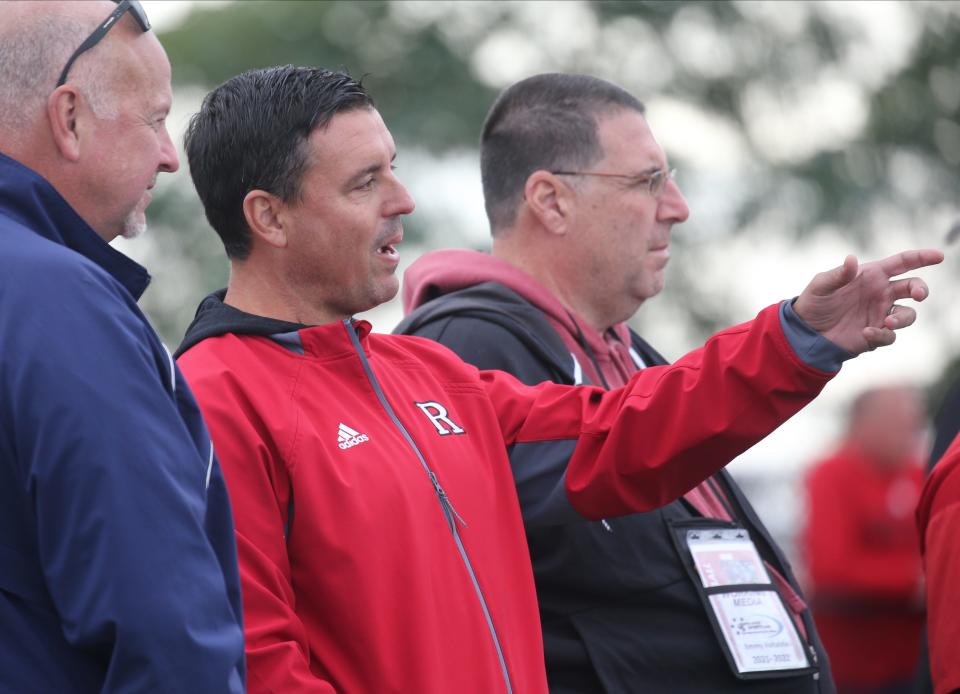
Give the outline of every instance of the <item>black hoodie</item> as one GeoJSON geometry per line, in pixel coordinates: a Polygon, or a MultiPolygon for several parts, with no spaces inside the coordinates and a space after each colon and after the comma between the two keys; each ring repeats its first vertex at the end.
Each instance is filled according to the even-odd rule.
{"type": "MultiPolygon", "coordinates": [[[[553,527],[526,528],[542,621],[548,682],[553,693],[738,694],[742,692],[769,694],[834,694],[827,658],[808,609],[801,616],[820,671],[815,675],[743,680],[735,677],[720,647],[704,607],[671,537],[670,525],[700,518],[707,524],[723,525],[722,521],[703,518],[687,501],[681,500],[651,512],[594,522],[583,520],[553,527]]],[[[546,380],[571,384],[591,381],[578,374],[569,339],[584,328],[533,280],[506,263],[479,252],[444,251],[425,255],[411,266],[404,278],[404,305],[409,314],[394,331],[434,339],[480,368],[506,370],[530,385],[546,380]],[[570,332],[566,341],[557,331],[558,326],[570,332]]],[[[724,471],[713,478],[723,491],[733,516],[751,535],[763,559],[800,592],[788,562],[732,478],[724,471]]],[[[640,337],[629,330],[630,345],[647,366],[667,362],[640,337]]],[[[604,346],[596,333],[578,342],[589,359],[604,346]]]]}

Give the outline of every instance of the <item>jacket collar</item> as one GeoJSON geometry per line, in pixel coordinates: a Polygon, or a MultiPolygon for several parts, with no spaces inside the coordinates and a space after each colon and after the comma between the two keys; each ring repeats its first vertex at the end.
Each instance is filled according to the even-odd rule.
{"type": "Polygon", "coordinates": [[[368,337],[371,331],[371,324],[364,320],[353,318],[317,325],[309,325],[280,320],[248,313],[223,302],[227,289],[222,289],[207,296],[199,306],[196,315],[175,355],[178,358],[192,347],[207,339],[229,334],[266,337],[293,353],[318,357],[331,357],[354,351],[350,333],[351,326],[364,350],[370,350],[368,337]]]}
{"type": "Polygon", "coordinates": [[[48,181],[31,169],[0,152],[0,209],[2,213],[42,237],[73,250],[102,268],[126,288],[135,299],[139,299],[150,282],[150,276],[146,269],[107,243],[85,222],[48,181]]]}
{"type": "Polygon", "coordinates": [[[371,347],[369,338],[372,327],[369,322],[354,317],[330,323],[306,327],[300,330],[298,334],[304,353],[315,358],[333,358],[348,352],[353,353],[356,349],[350,333],[356,334],[357,343],[369,356],[371,347]]]}

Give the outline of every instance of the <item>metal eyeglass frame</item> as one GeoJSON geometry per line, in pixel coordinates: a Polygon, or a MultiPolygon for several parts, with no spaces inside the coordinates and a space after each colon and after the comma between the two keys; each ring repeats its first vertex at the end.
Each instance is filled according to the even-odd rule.
{"type": "Polygon", "coordinates": [[[674,179],[676,172],[675,168],[661,169],[648,174],[642,174],[636,175],[599,172],[555,171],[550,172],[554,175],[579,176],[589,176],[613,178],[622,178],[631,180],[635,184],[647,184],[649,193],[654,197],[659,197],[663,192],[666,186],[667,182],[674,179]]]}

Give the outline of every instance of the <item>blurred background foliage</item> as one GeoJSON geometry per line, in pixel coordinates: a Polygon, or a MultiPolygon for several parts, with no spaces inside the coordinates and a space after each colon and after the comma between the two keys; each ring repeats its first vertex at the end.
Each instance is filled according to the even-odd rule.
{"type": "MultiPolygon", "coordinates": [[[[583,71],[621,84],[647,104],[651,127],[680,173],[677,179],[691,206],[691,219],[675,230],[666,290],[631,322],[671,359],[699,344],[717,328],[747,319],[764,305],[799,292],[814,272],[837,265],[848,252],[872,259],[908,247],[944,247],[944,233],[960,218],[960,2],[654,1],[609,2],[431,1],[299,2],[246,0],[239,2],[197,2],[159,33],[174,66],[175,110],[168,122],[177,139],[207,90],[243,70],[287,63],[342,69],[364,78],[397,142],[399,174],[418,202],[418,210],[405,221],[404,265],[428,250],[445,247],[487,248],[476,144],[485,113],[500,89],[521,78],[543,71],[583,71]]],[[[738,461],[762,513],[779,539],[790,548],[798,509],[796,474],[842,428],[844,403],[860,388],[893,379],[933,386],[959,351],[958,260],[950,251],[945,265],[922,273],[934,290],[915,327],[901,335],[896,347],[852,362],[816,403],[738,461]]],[[[187,175],[162,176],[150,214],[153,232],[121,248],[146,264],[156,277],[142,304],[169,345],[177,345],[202,295],[227,283],[228,267],[218,240],[208,227],[187,175]]],[[[389,331],[401,316],[397,300],[368,315],[378,331],[389,331]]],[[[149,12],[170,1],[145,3],[149,12]]]]}
{"type": "MultiPolygon", "coordinates": [[[[956,214],[960,167],[960,2],[869,3],[793,2],[320,2],[249,1],[193,4],[188,14],[160,35],[171,59],[178,101],[194,111],[204,91],[245,69],[288,63],[338,68],[363,77],[398,143],[401,168],[421,207],[406,223],[407,260],[421,249],[457,245],[485,247],[476,163],[476,142],[484,115],[499,89],[526,75],[549,70],[589,72],[623,85],[649,104],[652,125],[678,169],[694,215],[674,236],[680,254],[686,245],[688,258],[673,265],[663,304],[687,325],[675,329],[677,343],[696,342],[721,325],[743,317],[739,303],[714,287],[701,272],[713,247],[729,237],[761,233],[790,241],[822,231],[842,235],[850,249],[869,251],[879,218],[905,229],[931,223],[941,231],[956,214]],[[468,179],[460,187],[436,183],[452,177],[468,179]]],[[[175,249],[155,241],[139,252],[160,273],[175,265],[177,292],[150,292],[145,304],[166,340],[175,343],[182,334],[198,295],[226,282],[226,265],[184,175],[162,189],[151,210],[152,222],[175,233],[175,249]]]]}

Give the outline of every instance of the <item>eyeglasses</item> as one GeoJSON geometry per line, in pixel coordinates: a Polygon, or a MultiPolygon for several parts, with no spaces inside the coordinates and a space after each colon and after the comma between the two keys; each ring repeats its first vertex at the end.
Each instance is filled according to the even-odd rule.
{"type": "Polygon", "coordinates": [[[72,65],[79,56],[99,43],[107,33],[119,20],[125,12],[129,11],[143,32],[149,31],[151,26],[146,14],[138,0],[113,0],[118,3],[117,7],[99,26],[72,54],[64,67],[57,83],[57,87],[65,84],[68,73],[72,65]]]}
{"type": "Polygon", "coordinates": [[[676,174],[676,169],[670,169],[661,169],[648,174],[635,175],[597,172],[553,171],[553,175],[580,176],[590,176],[628,179],[630,187],[645,187],[652,197],[660,197],[668,181],[673,180],[676,174]]]}

